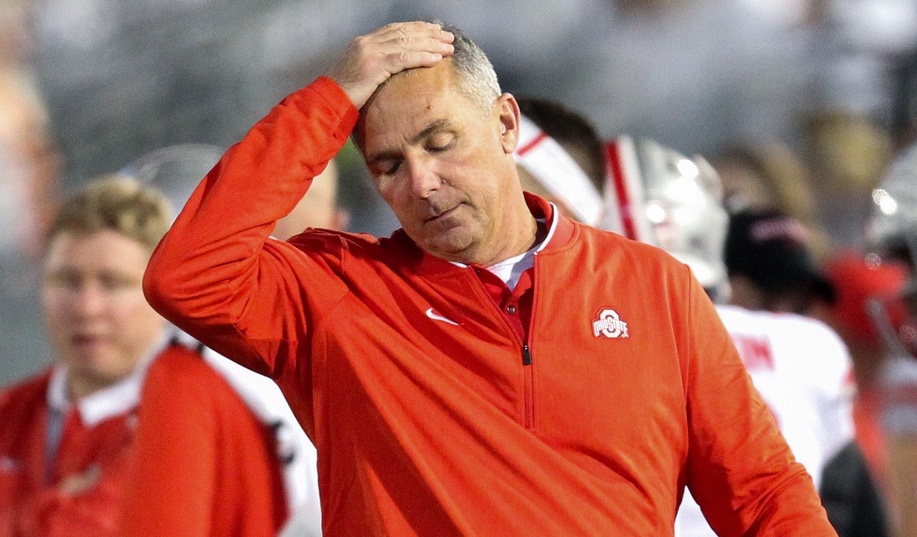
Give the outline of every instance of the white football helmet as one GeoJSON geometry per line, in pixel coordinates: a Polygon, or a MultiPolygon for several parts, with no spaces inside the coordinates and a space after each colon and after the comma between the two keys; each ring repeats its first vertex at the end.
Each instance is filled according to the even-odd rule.
{"type": "Polygon", "coordinates": [[[911,276],[899,298],[903,300],[909,312],[908,319],[902,326],[892,327],[884,306],[878,302],[873,303],[871,312],[892,352],[905,352],[917,357],[917,144],[901,152],[892,162],[877,187],[872,192],[872,211],[866,234],[868,246],[880,256],[905,261],[911,269],[911,276]]]}
{"type": "Polygon", "coordinates": [[[700,155],[690,158],[651,139],[635,139],[629,136],[622,136],[606,144],[608,180],[605,190],[606,207],[603,227],[632,239],[658,246],[689,266],[696,277],[716,302],[723,302],[728,296],[728,280],[723,257],[723,247],[728,227],[729,217],[722,203],[723,191],[719,176],[710,164],[700,155]]]}
{"type": "Polygon", "coordinates": [[[877,248],[880,254],[900,258],[908,262],[913,266],[917,260],[917,144],[904,151],[892,161],[878,187],[873,190],[872,197],[873,204],[871,217],[867,230],[867,239],[872,247],[877,248]]]}
{"type": "Polygon", "coordinates": [[[118,171],[118,175],[130,177],[142,182],[149,183],[163,192],[173,205],[176,212],[180,211],[203,178],[219,161],[226,149],[214,145],[204,144],[178,144],[158,149],[145,154],[118,171]]]}

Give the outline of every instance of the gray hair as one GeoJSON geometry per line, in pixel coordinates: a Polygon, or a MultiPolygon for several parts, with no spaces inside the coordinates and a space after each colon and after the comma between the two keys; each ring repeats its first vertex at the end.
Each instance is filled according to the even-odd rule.
{"type": "MultiPolygon", "coordinates": [[[[480,47],[460,30],[454,26],[437,21],[429,21],[441,26],[443,30],[451,32],[454,37],[453,45],[454,49],[453,54],[448,58],[456,75],[459,91],[471,100],[479,109],[483,116],[487,115],[502,92],[500,88],[496,73],[489,59],[480,47]]],[[[357,125],[352,134],[356,147],[362,152],[363,138],[363,118],[362,109],[357,125]]],[[[414,69],[398,72],[392,78],[408,73],[414,69]]],[[[387,85],[387,80],[376,91],[387,85]]],[[[366,102],[364,108],[370,103],[366,102]]]]}
{"type": "Polygon", "coordinates": [[[460,79],[461,90],[480,107],[485,114],[489,112],[494,102],[502,94],[494,67],[482,49],[459,29],[451,25],[433,21],[442,26],[442,29],[452,33],[454,37],[454,52],[450,59],[454,68],[460,79]]]}

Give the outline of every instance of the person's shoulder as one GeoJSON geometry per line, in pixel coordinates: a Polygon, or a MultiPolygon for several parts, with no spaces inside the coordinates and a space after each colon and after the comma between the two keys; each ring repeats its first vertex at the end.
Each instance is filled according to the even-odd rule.
{"type": "Polygon", "coordinates": [[[309,228],[285,241],[273,240],[280,243],[286,242],[300,249],[312,252],[317,251],[323,251],[333,253],[339,253],[345,251],[352,252],[377,253],[395,245],[400,245],[405,242],[398,231],[389,238],[382,238],[366,233],[359,233],[317,228],[309,228]]]}
{"type": "Polygon", "coordinates": [[[824,322],[818,319],[804,315],[792,313],[774,313],[769,315],[769,319],[774,330],[787,334],[790,339],[798,339],[802,342],[809,343],[808,347],[845,347],[843,341],[834,329],[824,322]]]}
{"type": "Polygon", "coordinates": [[[201,354],[203,347],[197,348],[183,341],[174,340],[151,361],[146,373],[145,382],[146,389],[150,391],[154,387],[161,386],[176,393],[186,389],[201,390],[212,384],[213,380],[221,378],[203,358],[201,354]]]}
{"type": "MultiPolygon", "coordinates": [[[[48,368],[39,373],[6,386],[0,389],[0,409],[8,409],[13,406],[20,404],[31,404],[42,401],[46,398],[47,391],[50,380],[52,369],[48,368]]],[[[2,414],[6,414],[5,410],[2,414]]]]}
{"type": "Polygon", "coordinates": [[[765,331],[772,330],[772,326],[781,324],[781,320],[782,314],[778,315],[767,311],[759,310],[753,310],[738,306],[729,304],[717,304],[715,307],[721,319],[727,327],[731,328],[740,329],[745,327],[752,328],[756,331],[765,331]]]}
{"type": "Polygon", "coordinates": [[[613,252],[658,263],[667,263],[678,264],[677,260],[667,252],[658,246],[631,239],[613,231],[609,231],[578,223],[574,223],[577,230],[573,240],[578,237],[582,241],[595,244],[604,249],[609,253],[613,252]]]}
{"type": "Polygon", "coordinates": [[[0,388],[0,401],[4,401],[9,398],[15,398],[35,393],[36,392],[42,393],[46,392],[48,388],[48,384],[51,380],[51,373],[54,368],[48,368],[36,374],[17,381],[0,388]]]}
{"type": "Polygon", "coordinates": [[[777,355],[786,357],[786,362],[796,368],[812,370],[817,376],[820,370],[824,375],[827,367],[840,370],[849,368],[850,357],[846,345],[837,333],[827,324],[817,319],[793,313],[777,313],[759,310],[751,310],[731,305],[716,305],[721,320],[733,337],[744,334],[764,338],[773,346],[777,355]]]}
{"type": "Polygon", "coordinates": [[[717,304],[717,310],[723,319],[729,319],[737,322],[741,321],[774,334],[785,334],[795,337],[806,337],[815,339],[821,342],[829,341],[833,344],[842,344],[842,340],[834,330],[824,322],[815,318],[795,313],[775,312],[760,310],[752,310],[738,306],[717,304]]]}

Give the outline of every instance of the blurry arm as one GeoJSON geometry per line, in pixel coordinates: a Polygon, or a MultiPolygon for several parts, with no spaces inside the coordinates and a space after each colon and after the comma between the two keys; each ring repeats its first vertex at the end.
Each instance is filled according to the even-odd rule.
{"type": "Polygon", "coordinates": [[[917,432],[904,433],[900,432],[890,434],[887,441],[890,481],[892,500],[890,508],[891,522],[895,537],[917,537],[917,432]]]}
{"type": "Polygon", "coordinates": [[[886,438],[885,443],[888,460],[889,512],[894,537],[917,537],[917,364],[910,356],[889,359],[884,372],[885,380],[883,397],[882,424],[886,438]]]}
{"type": "Polygon", "coordinates": [[[754,387],[727,332],[712,305],[695,282],[683,337],[686,345],[685,379],[688,402],[689,450],[687,468],[687,484],[713,529],[723,536],[755,535],[836,536],[827,520],[811,479],[801,464],[795,461],[769,410],[754,387]]]}
{"type": "Polygon", "coordinates": [[[135,465],[124,503],[122,535],[126,537],[205,537],[211,534],[213,498],[218,473],[216,421],[213,417],[211,384],[206,377],[195,373],[208,366],[198,359],[188,356],[163,355],[152,364],[143,391],[138,425],[134,442],[135,465]]]}

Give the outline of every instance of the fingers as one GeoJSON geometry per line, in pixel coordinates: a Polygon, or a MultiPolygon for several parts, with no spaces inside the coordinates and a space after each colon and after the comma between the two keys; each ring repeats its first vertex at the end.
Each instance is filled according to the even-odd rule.
{"type": "Polygon", "coordinates": [[[371,33],[354,39],[335,65],[325,74],[335,80],[348,94],[356,107],[360,108],[378,87],[394,74],[411,68],[432,66],[452,54],[454,36],[449,32],[443,30],[439,24],[423,22],[406,22],[389,24],[371,33]]]}
{"type": "Polygon", "coordinates": [[[387,54],[386,58],[390,74],[415,67],[428,66],[452,54],[453,50],[452,42],[454,38],[450,32],[442,30],[440,26],[428,23],[422,23],[424,26],[418,28],[399,26],[389,29],[381,36],[380,51],[387,54]]]}

